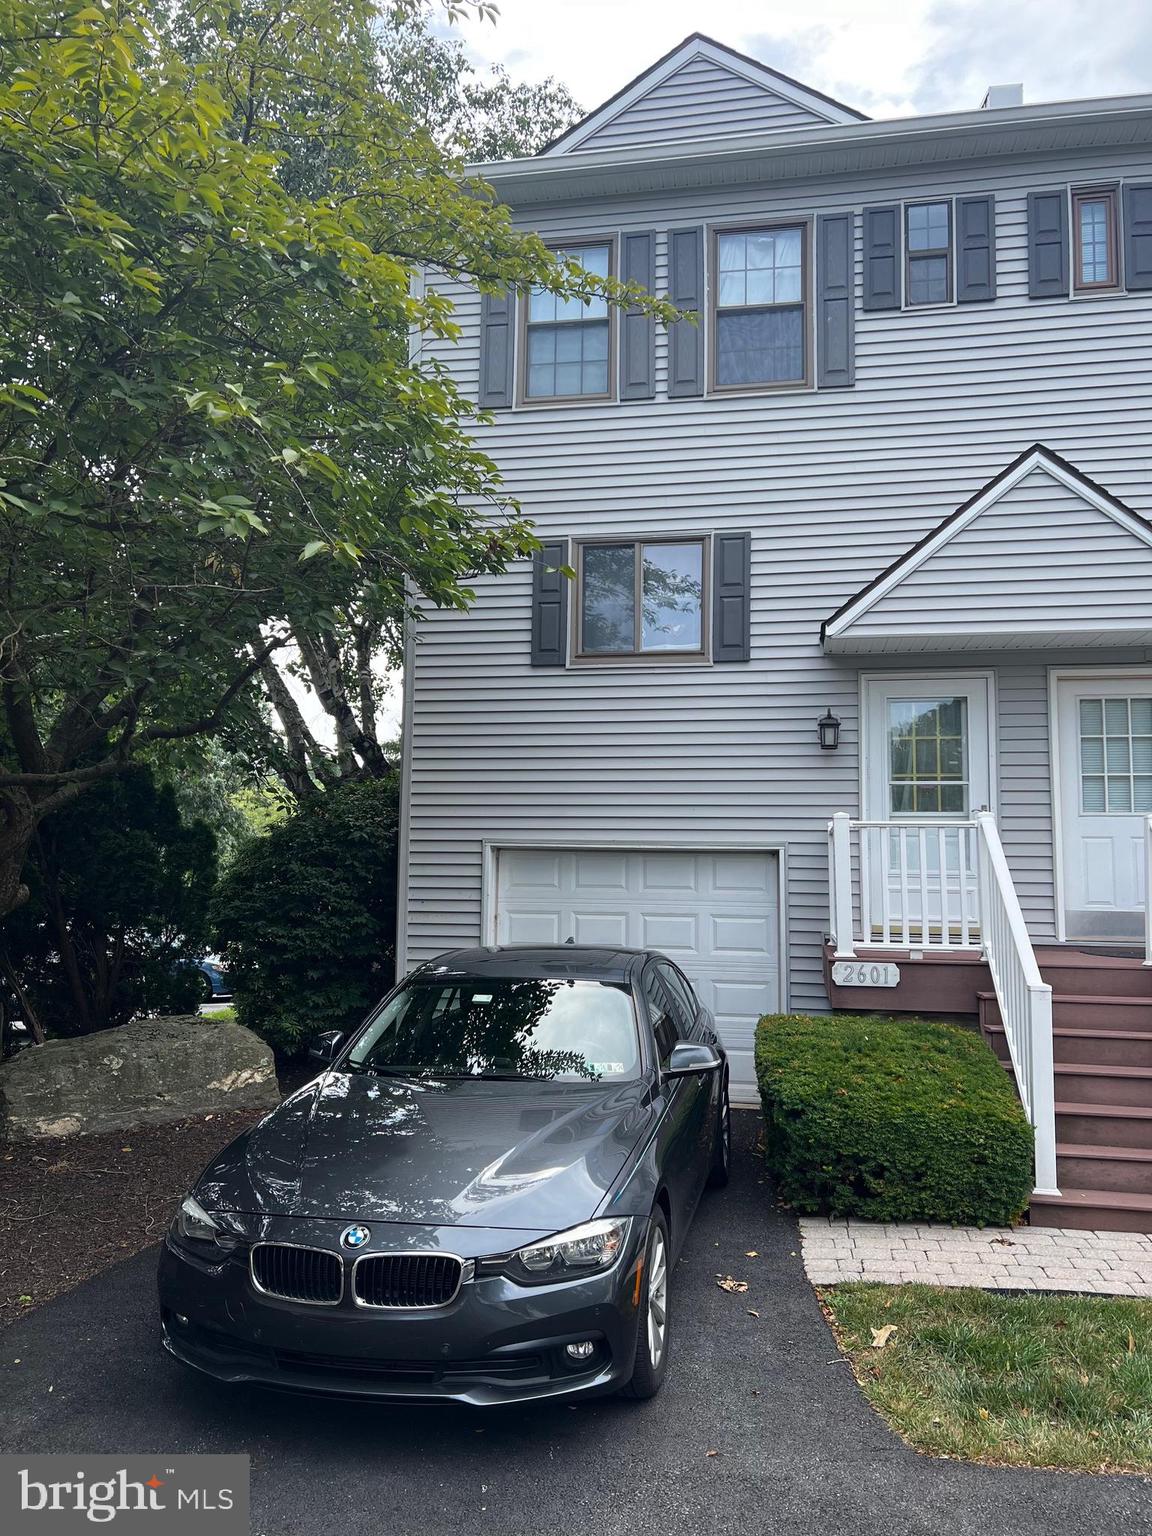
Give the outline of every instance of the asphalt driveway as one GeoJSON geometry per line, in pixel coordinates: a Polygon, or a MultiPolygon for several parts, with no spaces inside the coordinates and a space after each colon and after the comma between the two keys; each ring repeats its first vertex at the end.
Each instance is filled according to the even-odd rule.
{"type": "Polygon", "coordinates": [[[249,1389],[228,1389],[180,1368],[159,1351],[154,1314],[154,1251],[118,1266],[0,1332],[0,1443],[6,1449],[112,1453],[246,1451],[252,1458],[253,1532],[413,1536],[446,1531],[521,1536],[540,1531],[641,1536],[715,1532],[863,1536],[1005,1536],[1097,1532],[1152,1533],[1152,1483],[1136,1478],[1007,1471],[922,1459],[893,1437],[863,1401],[837,1351],[801,1269],[794,1221],[772,1209],[753,1150],[756,1117],[743,1113],[737,1119],[738,1161],[730,1190],[704,1198],[672,1289],[674,1357],[665,1391],[648,1405],[619,1402],[492,1411],[326,1403],[249,1389]],[[717,1272],[749,1281],[747,1295],[728,1295],[715,1284],[717,1272]]]}

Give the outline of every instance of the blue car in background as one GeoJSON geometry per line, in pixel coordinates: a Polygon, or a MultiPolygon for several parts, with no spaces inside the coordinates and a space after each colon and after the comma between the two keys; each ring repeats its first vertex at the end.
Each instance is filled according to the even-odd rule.
{"type": "Polygon", "coordinates": [[[228,976],[222,967],[221,957],[217,955],[206,955],[195,963],[202,977],[202,1002],[222,1002],[232,999],[232,990],[228,976]]]}

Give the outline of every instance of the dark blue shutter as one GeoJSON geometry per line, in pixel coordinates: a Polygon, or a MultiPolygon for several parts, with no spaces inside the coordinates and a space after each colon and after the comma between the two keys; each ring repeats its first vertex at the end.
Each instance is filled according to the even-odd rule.
{"type": "MultiPolygon", "coordinates": [[[[619,396],[623,400],[650,400],[654,394],[654,319],[642,310],[630,305],[621,316],[619,396]]],[[[641,286],[651,294],[654,287],[654,234],[650,232],[624,234],[621,239],[621,277],[623,281],[641,286]]]]}
{"type": "Polygon", "coordinates": [[[862,307],[866,310],[885,310],[901,307],[901,248],[900,211],[897,206],[878,206],[863,209],[864,274],[862,307]]]}
{"type": "Polygon", "coordinates": [[[855,298],[854,269],[854,214],[821,215],[817,221],[817,316],[818,320],[817,383],[820,388],[850,387],[854,382],[854,320],[855,298]]]}
{"type": "Polygon", "coordinates": [[[996,298],[995,236],[995,200],[991,194],[956,199],[956,295],[958,303],[987,302],[996,298]]]}
{"type": "Polygon", "coordinates": [[[558,568],[568,565],[568,540],[545,541],[533,557],[531,660],[532,667],[565,666],[567,658],[567,630],[569,578],[558,568]]]}
{"type": "Polygon", "coordinates": [[[1126,289],[1133,291],[1152,289],[1152,183],[1126,185],[1123,190],[1124,244],[1124,272],[1126,289]]]}
{"type": "Polygon", "coordinates": [[[668,395],[673,398],[698,396],[703,394],[704,356],[703,303],[704,299],[704,231],[698,227],[669,231],[669,299],[676,308],[696,315],[696,322],[685,320],[673,322],[669,328],[669,364],[668,395]]]}
{"type": "Polygon", "coordinates": [[[712,658],[715,663],[745,662],[750,659],[750,592],[751,584],[750,551],[751,536],[748,532],[715,534],[713,538],[713,637],[712,658]]]}
{"type": "Polygon", "coordinates": [[[481,301],[481,331],[479,404],[487,409],[512,406],[514,384],[513,373],[515,306],[515,295],[510,289],[495,294],[483,293],[481,301]]]}
{"type": "Polygon", "coordinates": [[[1067,297],[1069,290],[1068,192],[1064,188],[1050,192],[1029,192],[1028,197],[1028,252],[1029,298],[1067,297]]]}

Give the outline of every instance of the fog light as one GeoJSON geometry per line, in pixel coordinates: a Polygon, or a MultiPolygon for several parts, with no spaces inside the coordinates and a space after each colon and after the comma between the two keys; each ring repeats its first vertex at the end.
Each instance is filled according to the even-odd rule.
{"type": "Polygon", "coordinates": [[[565,1352],[570,1359],[577,1360],[585,1360],[593,1355],[595,1347],[593,1341],[587,1340],[565,1345],[565,1352]]]}
{"type": "Polygon", "coordinates": [[[187,1326],[189,1321],[186,1315],[179,1314],[174,1314],[175,1320],[180,1326],[187,1326]]]}

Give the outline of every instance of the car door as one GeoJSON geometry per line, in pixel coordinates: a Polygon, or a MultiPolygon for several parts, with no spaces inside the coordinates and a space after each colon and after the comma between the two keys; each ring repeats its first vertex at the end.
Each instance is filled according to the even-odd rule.
{"type": "MultiPolygon", "coordinates": [[[[686,1117],[689,1135],[696,1146],[693,1169],[695,1187],[693,1199],[699,1195],[707,1178],[712,1151],[713,1132],[720,1088],[720,1073],[708,1072],[683,1080],[692,1093],[691,1111],[686,1117]]],[[[668,993],[679,1038],[702,1043],[715,1043],[715,1036],[700,1017],[701,1011],[697,998],[681,972],[668,960],[660,959],[655,962],[656,970],[668,993]]]]}
{"type": "Polygon", "coordinates": [[[658,1158],[661,1174],[673,1203],[673,1242],[676,1249],[688,1226],[698,1193],[695,1182],[698,1157],[694,1132],[696,1097],[691,1078],[664,1078],[675,1042],[681,1037],[679,1020],[674,1016],[672,1000],[654,962],[649,962],[642,975],[641,990],[651,1028],[658,1071],[660,1075],[660,1093],[665,1105],[658,1133],[658,1158]]]}

